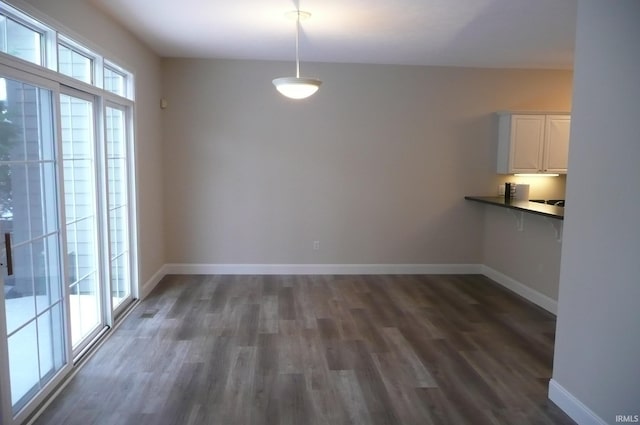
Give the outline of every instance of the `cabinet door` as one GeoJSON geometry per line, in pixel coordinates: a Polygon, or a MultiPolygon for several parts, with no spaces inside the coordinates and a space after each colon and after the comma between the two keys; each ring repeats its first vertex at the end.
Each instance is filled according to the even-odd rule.
{"type": "Polygon", "coordinates": [[[567,173],[569,143],[570,135],[570,116],[560,115],[547,115],[545,130],[545,156],[543,164],[543,171],[548,172],[563,173],[567,173]]]}
{"type": "Polygon", "coordinates": [[[545,128],[545,115],[513,115],[511,127],[510,173],[534,173],[538,172],[542,169],[545,128]]]}

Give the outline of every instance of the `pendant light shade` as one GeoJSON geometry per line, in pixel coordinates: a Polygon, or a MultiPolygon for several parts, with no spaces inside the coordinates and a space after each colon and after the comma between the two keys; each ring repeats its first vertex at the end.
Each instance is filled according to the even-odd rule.
{"type": "Polygon", "coordinates": [[[286,97],[293,99],[303,99],[312,95],[317,92],[322,82],[320,80],[312,78],[300,77],[299,50],[299,42],[300,20],[308,18],[312,15],[308,12],[297,10],[285,14],[296,19],[296,37],[295,41],[296,53],[296,77],[281,77],[273,80],[273,84],[280,93],[286,97]]]}
{"type": "Polygon", "coordinates": [[[281,77],[273,80],[273,84],[280,93],[285,96],[292,99],[304,99],[314,94],[319,88],[321,81],[313,78],[295,77],[281,77]]]}

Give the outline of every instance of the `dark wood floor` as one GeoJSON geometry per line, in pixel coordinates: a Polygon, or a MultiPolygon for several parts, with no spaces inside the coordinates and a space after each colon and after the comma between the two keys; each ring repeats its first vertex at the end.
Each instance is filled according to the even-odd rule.
{"type": "Polygon", "coordinates": [[[116,330],[40,418],[36,424],[147,424],[151,425],[220,424],[293,424],[297,425],[346,424],[573,424],[546,396],[551,373],[555,324],[555,317],[500,288],[485,277],[475,276],[170,276],[165,278],[116,330]]]}

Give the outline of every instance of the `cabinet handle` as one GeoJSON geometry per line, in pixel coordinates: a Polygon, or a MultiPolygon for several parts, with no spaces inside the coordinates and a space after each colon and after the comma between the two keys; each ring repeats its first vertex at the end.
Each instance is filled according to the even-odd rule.
{"type": "Polygon", "coordinates": [[[10,233],[6,233],[4,234],[5,244],[6,255],[7,269],[7,275],[11,276],[12,275],[13,275],[12,252],[11,247],[11,235],[10,233]]]}

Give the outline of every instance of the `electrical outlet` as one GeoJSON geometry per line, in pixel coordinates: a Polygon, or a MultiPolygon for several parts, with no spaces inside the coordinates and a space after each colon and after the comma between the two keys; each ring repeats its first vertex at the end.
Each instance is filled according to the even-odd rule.
{"type": "Polygon", "coordinates": [[[500,196],[504,196],[505,194],[505,188],[504,184],[500,184],[502,185],[498,185],[498,195],[500,196]]]}
{"type": "Polygon", "coordinates": [[[320,241],[316,240],[317,241],[313,241],[313,250],[319,250],[320,248],[320,241]]]}

